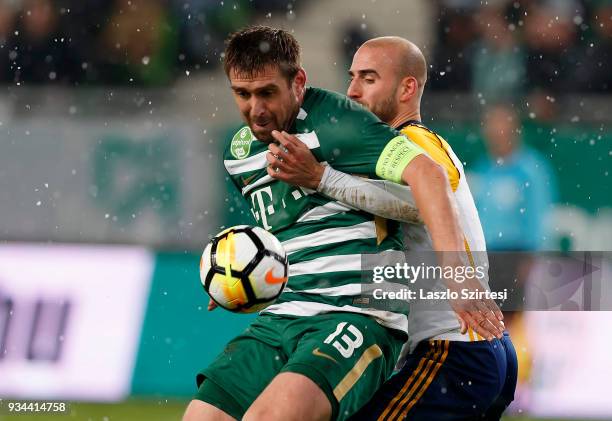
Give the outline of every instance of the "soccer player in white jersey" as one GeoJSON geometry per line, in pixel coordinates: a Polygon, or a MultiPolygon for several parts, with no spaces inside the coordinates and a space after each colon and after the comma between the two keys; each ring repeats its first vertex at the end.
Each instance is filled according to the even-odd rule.
{"type": "MultiPolygon", "coordinates": [[[[418,303],[413,303],[409,317],[409,351],[399,373],[385,383],[370,402],[355,415],[352,419],[393,420],[399,419],[432,420],[498,419],[514,397],[517,373],[516,353],[507,332],[502,339],[487,341],[459,320],[449,306],[446,311],[419,310],[418,303]]],[[[382,37],[367,41],[356,52],[349,73],[351,81],[346,95],[368,108],[382,120],[398,130],[424,149],[430,157],[445,169],[457,202],[467,251],[472,257],[472,264],[487,267],[486,246],[477,211],[460,161],[445,140],[421,123],[420,104],[427,76],[426,60],[416,45],[400,37],[382,37]]],[[[309,151],[293,139],[288,139],[292,146],[292,156],[282,162],[280,170],[274,177],[288,183],[316,189],[329,197],[377,215],[410,223],[405,225],[407,249],[421,251],[433,250],[433,244],[425,226],[415,222],[415,208],[408,187],[400,187],[384,181],[373,182],[341,172],[317,162],[309,151]]],[[[279,153],[279,148],[270,146],[272,153],[279,153]]]]}

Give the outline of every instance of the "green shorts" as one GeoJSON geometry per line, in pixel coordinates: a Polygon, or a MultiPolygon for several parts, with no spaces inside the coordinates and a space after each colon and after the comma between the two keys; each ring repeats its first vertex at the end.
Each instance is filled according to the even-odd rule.
{"type": "Polygon", "coordinates": [[[277,374],[284,372],[300,373],[314,381],[328,397],[332,407],[332,419],[346,419],[364,405],[391,374],[406,336],[403,332],[383,327],[372,318],[361,314],[336,312],[307,317],[294,317],[265,314],[260,315],[243,333],[232,340],[210,366],[200,372],[197,377],[198,392],[195,398],[209,403],[238,419],[242,417],[252,403],[277,374]]]}

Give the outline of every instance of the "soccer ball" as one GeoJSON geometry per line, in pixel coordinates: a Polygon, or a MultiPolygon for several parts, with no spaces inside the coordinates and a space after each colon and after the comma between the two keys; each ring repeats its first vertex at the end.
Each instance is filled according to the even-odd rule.
{"type": "Polygon", "coordinates": [[[234,312],[247,313],[259,311],[266,307],[276,300],[281,293],[287,281],[288,273],[288,262],[286,253],[280,242],[275,236],[261,228],[242,225],[229,228],[216,235],[207,246],[204,251],[200,262],[200,278],[205,290],[217,305],[234,312]]]}

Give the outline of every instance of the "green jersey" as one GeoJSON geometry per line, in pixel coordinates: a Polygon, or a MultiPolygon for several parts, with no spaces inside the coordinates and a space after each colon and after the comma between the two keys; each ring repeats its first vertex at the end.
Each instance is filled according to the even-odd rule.
{"type": "MultiPolygon", "coordinates": [[[[258,224],[275,235],[282,243],[288,255],[290,265],[288,285],[276,302],[263,311],[271,313],[305,317],[336,310],[368,314],[387,327],[406,331],[408,307],[395,311],[382,311],[371,308],[359,298],[363,286],[371,277],[362,277],[361,254],[378,254],[385,258],[398,253],[402,248],[399,223],[392,221],[382,221],[370,214],[353,209],[339,202],[331,200],[309,189],[289,185],[271,178],[266,172],[268,143],[257,141],[248,127],[243,127],[234,136],[224,153],[224,164],[234,184],[246,199],[258,224]]],[[[328,163],[339,171],[398,181],[405,166],[422,150],[361,106],[342,95],[321,89],[308,88],[301,109],[289,132],[294,133],[304,142],[319,161],[328,163]]]]}

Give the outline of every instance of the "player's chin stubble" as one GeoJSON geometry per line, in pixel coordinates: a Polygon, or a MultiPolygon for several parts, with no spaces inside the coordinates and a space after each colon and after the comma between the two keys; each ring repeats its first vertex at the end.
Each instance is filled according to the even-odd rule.
{"type": "Polygon", "coordinates": [[[273,141],[274,140],[271,134],[271,132],[276,129],[274,129],[259,131],[254,130],[252,126],[251,125],[251,129],[253,133],[257,140],[267,143],[269,143],[273,141]]]}
{"type": "Polygon", "coordinates": [[[376,104],[372,108],[368,107],[372,113],[374,113],[381,121],[386,122],[392,120],[397,113],[397,105],[393,97],[389,97],[384,100],[376,104]]]}

